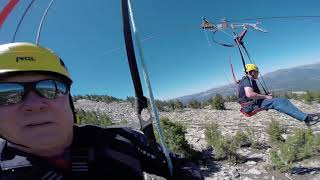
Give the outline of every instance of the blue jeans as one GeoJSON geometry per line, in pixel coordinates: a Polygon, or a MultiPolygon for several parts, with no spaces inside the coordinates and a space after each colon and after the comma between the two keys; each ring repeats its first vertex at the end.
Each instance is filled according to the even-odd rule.
{"type": "Polygon", "coordinates": [[[259,106],[264,109],[274,109],[278,111],[286,114],[292,117],[301,121],[303,121],[307,118],[308,114],[305,113],[300,110],[291,103],[288,99],[284,98],[272,98],[274,99],[270,99],[258,100],[258,102],[259,106]]]}

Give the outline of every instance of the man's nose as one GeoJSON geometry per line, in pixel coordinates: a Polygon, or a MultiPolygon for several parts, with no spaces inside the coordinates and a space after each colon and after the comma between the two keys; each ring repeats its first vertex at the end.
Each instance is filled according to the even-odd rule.
{"type": "Polygon", "coordinates": [[[29,91],[25,96],[22,102],[23,104],[23,110],[27,112],[40,112],[45,110],[48,106],[45,99],[39,96],[36,92],[32,91],[29,91]]]}

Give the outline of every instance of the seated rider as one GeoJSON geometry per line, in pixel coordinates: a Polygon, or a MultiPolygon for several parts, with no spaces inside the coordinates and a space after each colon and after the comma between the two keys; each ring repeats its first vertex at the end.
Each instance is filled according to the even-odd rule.
{"type": "Polygon", "coordinates": [[[259,109],[263,109],[267,110],[270,109],[274,109],[278,111],[286,114],[300,121],[304,121],[307,126],[313,125],[319,122],[319,117],[314,114],[307,114],[303,112],[293,105],[288,99],[284,98],[273,98],[271,94],[265,95],[261,93],[257,84],[256,81],[259,75],[259,71],[258,67],[254,64],[246,64],[245,68],[247,75],[242,78],[239,83],[238,102],[242,105],[243,109],[242,109],[245,113],[249,113],[255,110],[259,109]]]}

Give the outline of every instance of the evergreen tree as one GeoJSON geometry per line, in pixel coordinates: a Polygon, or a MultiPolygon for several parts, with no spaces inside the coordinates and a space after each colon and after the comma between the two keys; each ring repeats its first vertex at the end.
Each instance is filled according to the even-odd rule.
{"type": "Polygon", "coordinates": [[[183,109],[184,107],[183,103],[181,101],[177,100],[174,102],[174,105],[177,110],[178,109],[183,109]]]}
{"type": "Polygon", "coordinates": [[[191,108],[196,109],[198,109],[202,107],[202,106],[201,102],[200,102],[196,100],[191,100],[193,101],[190,101],[188,106],[191,108]]]}
{"type": "Polygon", "coordinates": [[[222,96],[219,94],[217,94],[213,99],[211,105],[212,108],[218,110],[224,110],[226,109],[224,104],[224,100],[222,96]]]}
{"type": "Polygon", "coordinates": [[[312,104],[310,103],[314,100],[313,99],[312,95],[310,91],[306,91],[308,92],[303,96],[303,100],[308,104],[312,104]]]}
{"type": "Polygon", "coordinates": [[[226,96],[226,101],[229,102],[236,102],[237,100],[237,96],[235,95],[229,95],[231,96],[226,96]]]}

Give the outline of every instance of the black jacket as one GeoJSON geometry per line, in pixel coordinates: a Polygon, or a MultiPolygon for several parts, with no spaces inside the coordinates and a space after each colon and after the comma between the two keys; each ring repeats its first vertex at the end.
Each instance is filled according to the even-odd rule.
{"type": "Polygon", "coordinates": [[[105,179],[143,179],[143,172],[147,172],[153,174],[164,177],[170,177],[165,159],[163,155],[155,153],[148,145],[144,136],[140,132],[127,128],[104,128],[88,125],[83,127],[75,126],[74,131],[74,139],[67,157],[68,161],[64,165],[68,164],[71,166],[63,166],[48,160],[25,153],[9,147],[4,142],[0,163],[1,167],[0,180],[25,179],[35,180],[38,179],[48,180],[77,179],[90,179],[94,180],[105,179]]]}

